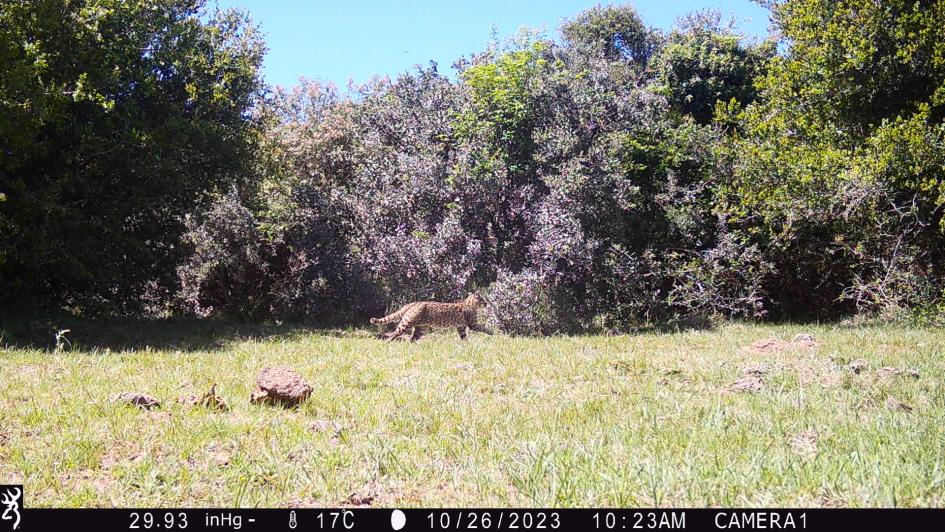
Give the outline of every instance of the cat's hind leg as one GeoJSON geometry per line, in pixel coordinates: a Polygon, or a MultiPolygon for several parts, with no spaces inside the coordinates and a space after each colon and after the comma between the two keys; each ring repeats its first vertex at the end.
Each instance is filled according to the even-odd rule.
{"type": "Polygon", "coordinates": [[[386,337],[386,341],[391,341],[404,334],[407,330],[412,328],[411,324],[405,320],[402,320],[395,330],[386,337]]]}
{"type": "Polygon", "coordinates": [[[423,336],[424,332],[422,328],[420,327],[414,327],[412,333],[410,337],[410,342],[414,342],[418,340],[423,336]]]}
{"type": "Polygon", "coordinates": [[[376,336],[377,339],[385,340],[393,331],[396,327],[396,322],[394,323],[390,323],[381,325],[379,331],[376,336]]]}

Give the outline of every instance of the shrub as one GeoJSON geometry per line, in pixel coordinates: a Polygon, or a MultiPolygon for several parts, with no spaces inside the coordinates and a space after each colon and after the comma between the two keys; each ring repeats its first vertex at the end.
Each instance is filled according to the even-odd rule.
{"type": "MultiPolygon", "coordinates": [[[[887,316],[932,315],[945,290],[945,207],[943,130],[936,75],[924,73],[937,42],[926,35],[887,63],[869,64],[876,75],[846,94],[836,85],[857,61],[864,42],[835,35],[821,41],[819,31],[850,22],[811,0],[772,3],[778,24],[802,44],[775,58],[774,43],[751,44],[707,14],[695,15],[667,36],[644,25],[631,7],[594,8],[564,25],[561,43],[532,34],[458,62],[459,81],[452,82],[432,65],[356,87],[356,98],[341,97],[332,87],[306,81],[291,92],[277,91],[255,112],[264,128],[263,193],[242,205],[230,197],[188,225],[189,262],[181,269],[182,293],[190,309],[205,315],[211,308],[234,315],[350,322],[411,300],[454,300],[477,288],[488,287],[488,321],[514,335],[621,329],[691,318],[829,317],[852,312],[887,316]],[[919,82],[902,102],[891,97],[890,78],[919,82]],[[866,118],[848,115],[864,94],[875,101],[866,118]],[[841,74],[822,79],[821,68],[841,74]]],[[[857,2],[885,47],[916,27],[936,28],[934,11],[884,11],[871,2],[857,2]]]]}
{"type": "Polygon", "coordinates": [[[765,282],[772,271],[757,246],[745,243],[731,233],[723,232],[716,247],[678,257],[673,266],[673,285],[666,297],[667,303],[685,317],[698,317],[713,318],[717,316],[728,318],[757,319],[765,317],[768,311],[765,307],[765,282]]]}
{"type": "Polygon", "coordinates": [[[527,270],[517,273],[501,270],[498,274],[496,281],[490,285],[487,296],[489,303],[485,310],[486,322],[507,333],[525,335],[550,334],[561,331],[568,322],[560,317],[561,307],[556,303],[551,283],[535,270],[527,270]]]}
{"type": "Polygon", "coordinates": [[[180,295],[186,310],[204,318],[216,312],[229,316],[241,318],[263,318],[269,313],[272,300],[271,289],[278,275],[276,263],[286,261],[284,243],[271,242],[260,232],[253,214],[243,206],[234,194],[219,199],[200,219],[189,217],[186,222],[188,229],[182,240],[192,249],[187,260],[178,270],[181,286],[180,295]]]}
{"type": "Polygon", "coordinates": [[[141,311],[142,293],[163,294],[174,286],[176,266],[183,257],[178,244],[185,227],[181,222],[184,214],[204,207],[211,197],[235,186],[246,192],[255,184],[256,124],[247,118],[263,87],[258,70],[265,50],[260,34],[244,14],[231,10],[208,13],[204,1],[144,0],[132,2],[51,0],[42,2],[0,1],[0,194],[6,198],[0,205],[0,305],[37,304],[83,313],[133,314],[141,311]]]}

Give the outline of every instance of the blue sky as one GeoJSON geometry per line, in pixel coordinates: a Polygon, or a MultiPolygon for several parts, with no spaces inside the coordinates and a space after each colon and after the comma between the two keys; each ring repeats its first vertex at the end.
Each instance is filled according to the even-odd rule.
{"type": "MultiPolygon", "coordinates": [[[[452,73],[451,65],[456,59],[484,49],[492,38],[493,26],[502,40],[514,34],[523,26],[546,30],[549,36],[557,37],[557,28],[563,20],[601,2],[592,0],[323,0],[215,0],[220,7],[241,7],[248,11],[265,34],[269,50],[263,67],[266,80],[272,84],[293,85],[300,76],[334,82],[344,90],[350,78],[361,84],[377,74],[394,76],[416,65],[436,61],[442,73],[452,73]]],[[[718,9],[725,18],[735,17],[741,30],[748,34],[763,37],[767,33],[768,11],[748,0],[634,0],[629,2],[636,7],[648,25],[669,30],[677,16],[706,7],[718,9]]]]}

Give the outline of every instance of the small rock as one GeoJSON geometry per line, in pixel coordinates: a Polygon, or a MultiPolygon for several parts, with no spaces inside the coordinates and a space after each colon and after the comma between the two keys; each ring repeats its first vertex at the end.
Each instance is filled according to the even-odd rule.
{"type": "Polygon", "coordinates": [[[814,343],[814,338],[811,334],[799,333],[792,338],[792,343],[814,343]]]}
{"type": "Polygon", "coordinates": [[[683,372],[679,369],[675,368],[668,368],[660,371],[661,375],[668,376],[678,375],[682,373],[683,372]]]}
{"type": "Polygon", "coordinates": [[[891,410],[905,412],[911,412],[913,409],[913,407],[891,396],[885,400],[885,406],[891,410]]]}
{"type": "Polygon", "coordinates": [[[763,382],[761,378],[753,375],[747,376],[739,379],[729,386],[729,390],[740,392],[753,392],[760,391],[763,387],[763,382]]]}
{"type": "Polygon", "coordinates": [[[859,374],[868,367],[869,363],[864,359],[860,358],[853,361],[848,365],[849,369],[855,374],[859,374]]]}
{"type": "Polygon", "coordinates": [[[145,410],[150,410],[156,408],[160,408],[160,403],[156,398],[136,392],[121,392],[113,398],[112,402],[127,404],[132,406],[136,406],[145,410]]]}
{"type": "Polygon", "coordinates": [[[912,378],[917,379],[921,376],[920,375],[918,371],[914,369],[910,368],[903,370],[903,374],[912,378]]]}
{"type": "Polygon", "coordinates": [[[276,404],[289,407],[301,404],[310,396],[312,389],[297,372],[286,366],[265,367],[256,378],[256,387],[251,395],[250,402],[256,404],[260,403],[269,404],[276,404]]]}

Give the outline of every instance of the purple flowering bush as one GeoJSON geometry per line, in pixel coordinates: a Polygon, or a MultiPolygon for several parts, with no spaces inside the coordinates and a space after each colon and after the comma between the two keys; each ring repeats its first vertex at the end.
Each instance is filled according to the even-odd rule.
{"type": "MultiPolygon", "coordinates": [[[[819,309],[849,304],[865,310],[913,308],[935,298],[942,284],[923,275],[935,269],[927,243],[935,241],[929,211],[895,191],[895,168],[867,163],[843,171],[857,176],[842,193],[796,202],[791,195],[751,203],[752,184],[733,189],[731,177],[774,180],[778,171],[806,171],[807,166],[772,168],[765,151],[738,152],[739,108],[761,97],[751,83],[773,51],[770,44],[747,45],[711,16],[695,17],[668,36],[645,26],[631,7],[594,8],[565,25],[560,43],[531,32],[458,62],[459,78],[453,82],[431,65],[391,78],[376,78],[343,97],[334,87],[306,80],[293,90],[276,90],[256,112],[264,128],[261,193],[242,204],[228,197],[187,227],[192,254],[180,271],[182,301],[195,312],[356,323],[411,300],[456,300],[477,289],[487,295],[486,320],[509,334],[538,334],[629,329],[651,324],[720,318],[761,319],[773,313],[789,315],[818,278],[830,283],[817,288],[819,309]],[[720,102],[716,94],[735,95],[720,102]]],[[[889,139],[907,136],[922,123],[887,126],[889,139]]],[[[870,149],[912,160],[890,140],[870,149]]]]}
{"type": "Polygon", "coordinates": [[[547,278],[537,271],[531,268],[515,273],[501,270],[489,288],[487,297],[489,302],[483,312],[486,321],[489,325],[510,334],[526,335],[553,334],[573,330],[580,325],[581,315],[563,304],[566,295],[560,291],[553,281],[547,278]]]}
{"type": "MultiPolygon", "coordinates": [[[[323,307],[352,319],[412,300],[453,300],[477,289],[489,293],[488,319],[502,330],[523,335],[607,328],[620,329],[694,313],[757,316],[754,293],[741,294],[737,269],[754,256],[729,240],[720,243],[707,182],[718,168],[711,147],[718,142],[718,131],[672,114],[649,68],[657,37],[629,8],[603,8],[567,24],[563,45],[528,34],[504,49],[496,47],[459,63],[459,82],[452,82],[430,65],[392,79],[378,78],[356,89],[355,99],[341,98],[333,87],[306,81],[291,91],[278,90],[259,113],[265,125],[270,180],[265,184],[264,203],[255,222],[243,211],[234,230],[246,238],[230,243],[231,259],[210,261],[199,254],[190,261],[215,272],[235,270],[239,257],[254,257],[244,267],[269,277],[253,308],[267,308],[273,316],[318,318],[323,307]],[[619,35],[618,50],[603,39],[610,30],[619,35]]],[[[192,308],[206,313],[211,297],[195,297],[194,278],[183,275],[192,308]]]]}

